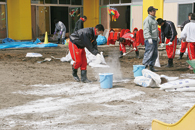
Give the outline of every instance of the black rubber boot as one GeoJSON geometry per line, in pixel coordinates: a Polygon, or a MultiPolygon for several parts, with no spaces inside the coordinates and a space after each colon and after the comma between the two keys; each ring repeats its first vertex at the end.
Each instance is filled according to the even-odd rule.
{"type": "Polygon", "coordinates": [[[77,69],[74,69],[74,67],[72,67],[72,74],[74,78],[77,82],[80,82],[80,80],[77,74],[77,69]]]}
{"type": "Polygon", "coordinates": [[[62,44],[65,44],[65,41],[64,43],[65,38],[62,38],[62,44]]]}
{"type": "Polygon", "coordinates": [[[135,51],[136,55],[136,58],[139,59],[140,59],[139,55],[139,51],[135,51]]]}
{"type": "Polygon", "coordinates": [[[185,53],[180,53],[180,58],[179,56],[178,60],[182,59],[182,58],[184,54],[185,53]]]}
{"type": "Polygon", "coordinates": [[[122,58],[123,57],[123,53],[124,52],[120,51],[120,55],[119,58],[122,58]]]}
{"type": "Polygon", "coordinates": [[[169,68],[173,67],[173,59],[168,59],[168,65],[165,67],[169,68]]]}
{"type": "Polygon", "coordinates": [[[91,81],[87,79],[87,70],[81,70],[81,81],[84,83],[90,83],[91,81]]]}
{"type": "Polygon", "coordinates": [[[58,40],[56,44],[60,44],[60,38],[58,38],[58,40]]]}
{"type": "Polygon", "coordinates": [[[155,69],[153,68],[155,67],[150,65],[149,69],[154,72],[159,72],[155,69]]]}

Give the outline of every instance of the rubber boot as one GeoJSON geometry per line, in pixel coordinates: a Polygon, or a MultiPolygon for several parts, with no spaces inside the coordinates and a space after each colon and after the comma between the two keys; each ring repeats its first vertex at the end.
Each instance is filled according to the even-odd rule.
{"type": "Polygon", "coordinates": [[[168,59],[168,65],[165,67],[169,68],[173,67],[173,59],[168,59]]]}
{"type": "Polygon", "coordinates": [[[80,80],[77,74],[77,69],[74,69],[74,67],[72,67],[72,74],[74,78],[77,82],[80,82],[80,80]]]}
{"type": "Polygon", "coordinates": [[[187,55],[187,59],[190,60],[188,54],[187,55]]]}
{"type": "Polygon", "coordinates": [[[91,81],[87,79],[87,70],[81,70],[81,81],[84,83],[90,83],[91,81]]]}
{"type": "Polygon", "coordinates": [[[122,58],[123,57],[123,53],[124,52],[120,51],[120,55],[119,58],[122,58]]]}
{"type": "Polygon", "coordinates": [[[65,38],[62,38],[62,44],[65,44],[65,41],[64,43],[65,38]]]}
{"type": "Polygon", "coordinates": [[[182,59],[182,58],[184,54],[185,53],[180,53],[180,58],[179,56],[178,60],[182,59]]]}
{"type": "Polygon", "coordinates": [[[56,44],[60,44],[60,38],[58,38],[58,40],[56,44]]]}
{"type": "Polygon", "coordinates": [[[139,51],[135,51],[136,55],[136,58],[139,59],[140,59],[139,55],[139,51]]]}
{"type": "Polygon", "coordinates": [[[154,70],[154,66],[150,65],[149,69],[154,72],[158,72],[155,68],[154,70]]]}

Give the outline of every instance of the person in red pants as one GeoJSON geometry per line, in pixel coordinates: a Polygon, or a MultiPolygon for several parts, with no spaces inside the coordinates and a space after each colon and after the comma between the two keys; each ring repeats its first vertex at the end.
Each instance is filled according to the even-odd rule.
{"type": "Polygon", "coordinates": [[[188,42],[188,56],[190,60],[194,60],[195,58],[195,36],[194,38],[195,34],[195,13],[194,13],[191,15],[191,19],[190,23],[186,24],[184,28],[181,33],[181,39],[184,41],[188,42]]]}
{"type": "MultiPolygon", "coordinates": [[[[188,45],[188,42],[184,42],[182,39],[181,43],[180,56],[178,59],[180,59],[178,60],[182,59],[184,53],[185,53],[187,45],[188,45]]],[[[188,16],[188,20],[184,21],[181,26],[181,31],[182,31],[186,24],[190,22],[192,13],[189,13],[188,16]]]]}
{"type": "Polygon", "coordinates": [[[126,54],[126,50],[125,46],[127,45],[131,46],[132,44],[134,51],[135,49],[136,57],[139,58],[139,52],[137,48],[136,41],[135,37],[136,33],[138,30],[134,29],[134,32],[132,33],[127,33],[122,36],[119,40],[120,44],[120,58],[122,58],[124,54],[125,56],[126,54]]]}
{"type": "Polygon", "coordinates": [[[104,30],[104,28],[102,24],[99,24],[94,27],[96,28],[90,27],[92,28],[87,28],[81,29],[77,31],[76,31],[70,35],[69,48],[71,56],[74,61],[74,63],[72,67],[72,74],[75,80],[79,82],[80,80],[77,74],[77,71],[79,67],[81,70],[81,81],[85,83],[91,82],[87,79],[87,62],[85,50],[84,48],[86,47],[92,54],[96,55],[97,59],[101,59],[101,55],[99,53],[97,48],[97,44],[96,39],[98,35],[103,34],[104,30]]]}
{"type": "Polygon", "coordinates": [[[163,45],[165,41],[165,37],[167,38],[166,43],[166,50],[168,58],[168,65],[165,67],[173,67],[173,60],[175,56],[175,54],[177,43],[177,31],[176,31],[174,23],[170,21],[163,20],[162,18],[158,18],[157,21],[159,26],[161,26],[161,38],[162,42],[161,44],[163,45]]]}

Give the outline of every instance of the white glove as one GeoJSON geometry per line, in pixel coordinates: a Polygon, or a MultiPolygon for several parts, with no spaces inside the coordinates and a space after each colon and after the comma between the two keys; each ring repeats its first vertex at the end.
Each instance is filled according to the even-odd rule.
{"type": "Polygon", "coordinates": [[[136,48],[133,48],[133,50],[136,50],[136,48]]]}
{"type": "Polygon", "coordinates": [[[101,62],[101,56],[102,55],[98,54],[96,56],[96,61],[95,62],[96,64],[100,64],[101,62]]]}
{"type": "Polygon", "coordinates": [[[153,43],[152,39],[148,39],[149,44],[153,44],[153,43]]]}
{"type": "Polygon", "coordinates": [[[160,41],[160,38],[158,36],[158,40],[157,43],[161,42],[160,41]]]}
{"type": "Polygon", "coordinates": [[[123,56],[127,55],[125,54],[127,53],[123,53],[123,56]]]}
{"type": "Polygon", "coordinates": [[[166,44],[162,43],[161,42],[160,47],[164,47],[165,45],[166,44]]]}
{"type": "Polygon", "coordinates": [[[172,45],[174,43],[170,42],[166,45],[172,45]]]}

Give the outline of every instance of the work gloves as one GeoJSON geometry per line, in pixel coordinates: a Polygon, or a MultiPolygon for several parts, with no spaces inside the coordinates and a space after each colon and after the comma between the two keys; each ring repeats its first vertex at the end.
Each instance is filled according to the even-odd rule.
{"type": "Polygon", "coordinates": [[[57,33],[55,30],[54,35],[57,33]]]}
{"type": "Polygon", "coordinates": [[[148,39],[149,44],[153,44],[153,43],[152,39],[148,39]]]}
{"type": "Polygon", "coordinates": [[[60,31],[60,35],[62,35],[62,31],[60,31]]]}

